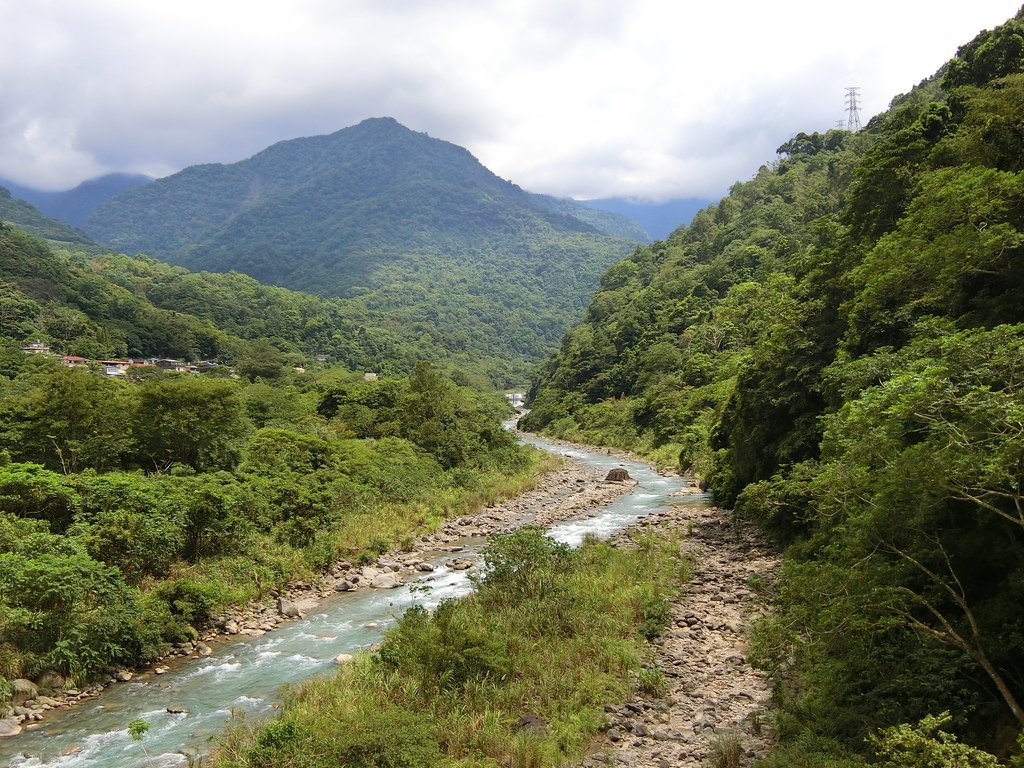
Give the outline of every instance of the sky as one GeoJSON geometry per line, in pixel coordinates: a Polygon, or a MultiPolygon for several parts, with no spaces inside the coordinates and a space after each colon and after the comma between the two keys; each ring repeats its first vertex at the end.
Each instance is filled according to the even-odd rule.
{"type": "Polygon", "coordinates": [[[845,87],[859,86],[862,123],[937,69],[980,31],[1000,24],[1019,10],[1022,0],[862,0],[854,5],[793,0],[364,0],[0,0],[0,177],[41,189],[67,189],[88,178],[115,171],[164,176],[191,164],[239,161],[279,140],[334,132],[369,117],[392,116],[410,128],[466,147],[493,172],[531,191],[578,198],[629,197],[657,201],[680,197],[715,198],[774,158],[775,149],[798,131],[828,130],[845,118],[845,87]]]}

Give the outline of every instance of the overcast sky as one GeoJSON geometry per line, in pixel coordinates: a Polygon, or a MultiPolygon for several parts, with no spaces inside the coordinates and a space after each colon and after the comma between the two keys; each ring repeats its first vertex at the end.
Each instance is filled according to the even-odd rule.
{"type": "Polygon", "coordinates": [[[492,171],[532,191],[576,197],[715,197],[774,157],[774,149],[799,130],[826,130],[844,118],[845,86],[860,86],[863,122],[936,69],[979,31],[1002,23],[1019,9],[1021,0],[869,0],[849,4],[798,0],[387,0],[0,0],[0,176],[39,188],[60,189],[109,171],[136,171],[161,176],[195,163],[238,161],[278,140],[332,132],[371,116],[392,116],[411,128],[467,147],[492,171]]]}

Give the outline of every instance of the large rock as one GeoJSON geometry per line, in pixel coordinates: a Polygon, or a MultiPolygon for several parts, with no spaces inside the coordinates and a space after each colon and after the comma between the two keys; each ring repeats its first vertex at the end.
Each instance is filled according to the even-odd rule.
{"type": "Polygon", "coordinates": [[[608,482],[625,482],[631,479],[626,469],[619,467],[620,468],[615,468],[609,471],[605,479],[608,482]]]}
{"type": "Polygon", "coordinates": [[[39,677],[37,684],[40,689],[49,690],[54,690],[59,691],[64,689],[68,681],[64,676],[57,672],[52,670],[44,673],[39,677]]]}
{"type": "Polygon", "coordinates": [[[21,733],[22,728],[18,721],[12,718],[0,719],[0,738],[16,736],[21,733]]]}
{"type": "Polygon", "coordinates": [[[301,613],[298,607],[291,601],[283,597],[278,597],[277,604],[277,610],[280,615],[289,618],[301,618],[301,613]]]}
{"type": "Polygon", "coordinates": [[[11,686],[12,690],[11,697],[11,703],[16,706],[35,698],[38,694],[38,688],[32,681],[22,678],[11,681],[11,686]]]}
{"type": "Polygon", "coordinates": [[[370,586],[377,589],[392,589],[398,587],[403,583],[397,574],[391,573],[382,573],[370,581],[370,586]]]}

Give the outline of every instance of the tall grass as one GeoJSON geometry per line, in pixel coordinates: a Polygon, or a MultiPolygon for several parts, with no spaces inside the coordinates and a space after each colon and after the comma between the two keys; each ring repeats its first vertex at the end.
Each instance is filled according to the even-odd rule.
{"type": "Polygon", "coordinates": [[[582,755],[603,721],[603,703],[626,699],[636,687],[650,679],[651,651],[645,637],[663,628],[667,604],[686,572],[675,541],[637,537],[633,546],[617,548],[591,540],[575,552],[550,540],[538,529],[530,528],[495,538],[486,552],[490,570],[471,597],[442,604],[432,616],[422,609],[410,609],[375,651],[340,669],[334,677],[304,684],[288,698],[281,717],[266,724],[237,724],[213,754],[215,768],[324,768],[345,765],[388,768],[420,766],[514,766],[537,768],[559,765],[582,755]]]}

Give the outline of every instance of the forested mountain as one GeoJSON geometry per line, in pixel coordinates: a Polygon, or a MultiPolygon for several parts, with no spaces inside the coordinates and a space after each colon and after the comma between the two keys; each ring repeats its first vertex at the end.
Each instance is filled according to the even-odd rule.
{"type": "Polygon", "coordinates": [[[1024,10],[1008,23],[971,41],[941,72],[901,98],[860,133],[801,134],[779,147],[779,158],[665,242],[642,248],[607,272],[581,324],[569,332],[534,384],[527,426],[566,437],[638,449],[709,479],[718,501],[757,522],[788,548],[774,615],[757,634],[756,655],[777,677],[783,746],[772,765],[858,765],[873,730],[948,712],[946,729],[985,747],[1004,750],[1024,725],[1024,517],[1024,148],[1024,10]]]}
{"type": "Polygon", "coordinates": [[[153,178],[139,174],[113,173],[87,180],[70,190],[52,192],[35,189],[3,180],[0,183],[7,187],[13,196],[30,203],[47,216],[57,219],[78,228],[83,227],[91,213],[102,203],[120,193],[152,182],[153,178]]]}
{"type": "Polygon", "coordinates": [[[246,356],[251,342],[264,340],[277,350],[307,358],[321,354],[352,369],[400,375],[420,360],[430,360],[459,380],[483,388],[524,382],[531,362],[539,358],[557,336],[569,312],[538,303],[529,286],[507,286],[500,306],[485,296],[465,295],[466,274],[451,273],[429,277],[423,264],[412,264],[407,275],[397,271],[391,284],[356,298],[324,298],[263,284],[241,273],[194,272],[149,258],[106,253],[82,233],[44,216],[28,204],[3,195],[0,187],[0,220],[8,219],[49,240],[49,246],[12,227],[0,229],[0,336],[16,346],[38,336],[62,353],[89,357],[164,356],[236,362],[246,356]]]}
{"type": "Polygon", "coordinates": [[[548,352],[587,300],[601,272],[635,246],[635,241],[603,234],[596,229],[610,218],[568,202],[532,195],[492,174],[463,148],[406,129],[392,119],[371,119],[333,134],[278,143],[247,160],[230,165],[198,165],[108,200],[91,216],[86,229],[100,242],[128,253],[140,252],[195,269],[244,272],[264,282],[324,295],[355,296],[368,311],[396,315],[415,332],[444,337],[443,346],[454,351],[474,346],[486,355],[503,355],[524,375],[526,361],[535,361],[548,352]]]}

